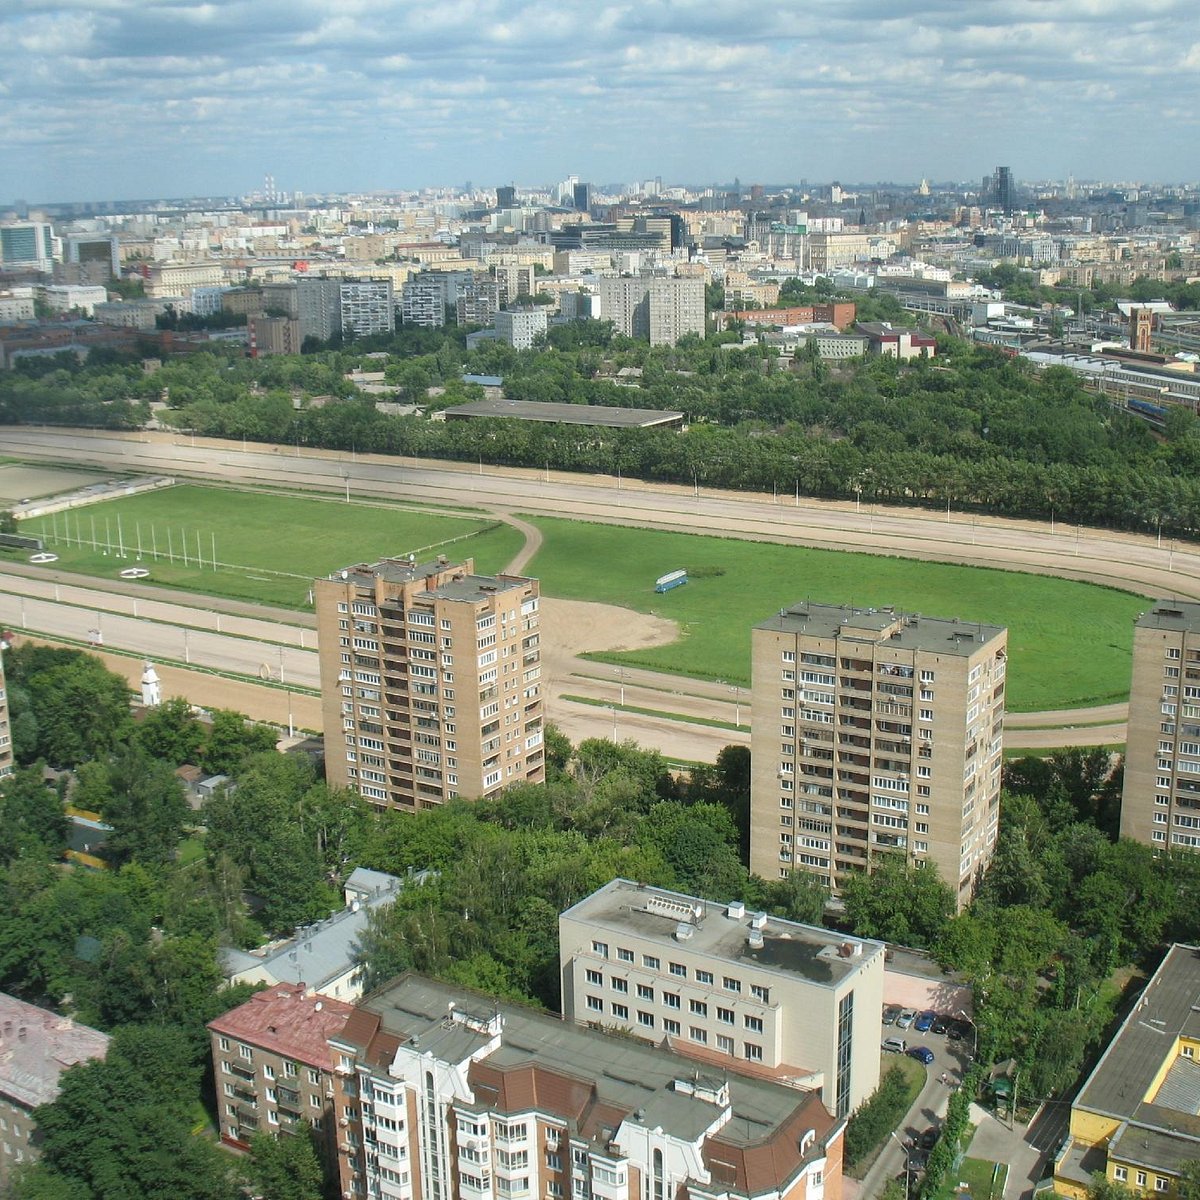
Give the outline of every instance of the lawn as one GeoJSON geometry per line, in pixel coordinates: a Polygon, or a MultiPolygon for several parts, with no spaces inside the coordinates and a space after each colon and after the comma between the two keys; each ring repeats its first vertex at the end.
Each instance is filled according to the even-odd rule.
{"type": "Polygon", "coordinates": [[[357,562],[416,553],[419,558],[443,552],[452,557],[473,556],[480,572],[499,571],[523,544],[520,532],[482,517],[433,515],[408,508],[183,485],[21,522],[21,532],[42,537],[66,570],[109,577],[135,563],[149,567],[153,584],[289,607],[305,607],[311,579],[357,562]]]}
{"type": "Polygon", "coordinates": [[[1133,619],[1147,607],[1146,598],[1116,589],[1023,573],[695,535],[531,517],[546,538],[529,571],[540,578],[544,595],[615,603],[680,621],[683,637],[670,645],[618,655],[594,655],[603,660],[748,685],[751,626],[799,600],[898,608],[927,615],[1006,625],[1009,630],[1008,708],[1019,712],[1107,703],[1127,698],[1130,678],[1133,619]],[[682,567],[689,571],[690,583],[662,595],[653,592],[656,577],[682,567]]]}
{"type": "Polygon", "coordinates": [[[957,1170],[935,1194],[935,1200],[951,1200],[962,1191],[957,1185],[965,1184],[971,1200],[999,1200],[1003,1195],[1008,1169],[1006,1165],[982,1159],[966,1157],[957,1170]]]}

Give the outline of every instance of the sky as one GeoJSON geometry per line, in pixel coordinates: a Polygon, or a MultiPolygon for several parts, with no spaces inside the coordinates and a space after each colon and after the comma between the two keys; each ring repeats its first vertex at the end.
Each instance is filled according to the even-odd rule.
{"type": "Polygon", "coordinates": [[[5,0],[0,13],[0,203],[240,194],[260,188],[268,172],[283,191],[373,191],[463,184],[533,186],[575,175],[598,184],[662,177],[666,184],[752,183],[976,180],[1002,163],[1020,180],[1062,178],[1176,182],[1200,178],[1200,0],[310,0],[5,0]]]}

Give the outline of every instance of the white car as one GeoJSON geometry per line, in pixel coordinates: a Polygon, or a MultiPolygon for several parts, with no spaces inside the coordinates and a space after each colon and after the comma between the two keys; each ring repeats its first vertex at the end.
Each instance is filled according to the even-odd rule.
{"type": "Polygon", "coordinates": [[[910,1028],[918,1015],[915,1010],[904,1008],[897,1019],[896,1024],[898,1028],[905,1029],[910,1028]]]}

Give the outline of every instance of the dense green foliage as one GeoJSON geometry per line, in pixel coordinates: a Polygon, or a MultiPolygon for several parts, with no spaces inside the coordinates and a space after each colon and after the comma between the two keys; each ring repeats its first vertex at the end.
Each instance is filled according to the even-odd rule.
{"type": "MultiPolygon", "coordinates": [[[[308,355],[232,361],[218,351],[168,363],[154,375],[104,356],[93,365],[45,362],[0,376],[0,421],[132,427],[145,418],[149,400],[169,397],[168,422],[206,435],[515,465],[552,467],[743,489],[791,491],[893,504],[954,505],[1014,515],[1051,515],[1072,522],[1185,531],[1200,527],[1200,427],[1184,421],[1160,444],[1145,425],[1083,389],[1065,367],[1037,373],[1027,364],[974,344],[945,338],[935,364],[922,358],[905,367],[886,357],[832,367],[802,363],[797,371],[784,371],[764,346],[731,348],[719,337],[654,348],[610,335],[600,324],[556,335],[548,349],[518,352],[499,341],[466,352],[458,331],[410,330],[308,355]],[[680,410],[690,428],[615,431],[499,420],[443,422],[381,413],[343,377],[370,349],[391,352],[385,371],[399,398],[426,405],[431,385],[446,389],[431,406],[441,408],[479,394],[460,379],[464,372],[502,374],[507,394],[520,399],[680,410]],[[614,372],[625,365],[642,371],[636,388],[617,383],[614,372]],[[333,396],[334,403],[304,405],[311,396],[333,396]]],[[[866,316],[890,313],[886,297],[859,298],[866,316]]]]}
{"type": "Polygon", "coordinates": [[[970,1107],[981,1081],[982,1073],[977,1066],[966,1073],[961,1086],[951,1094],[938,1140],[928,1157],[920,1195],[925,1199],[935,1196],[958,1163],[964,1137],[971,1131],[970,1118],[970,1107]]]}
{"type": "Polygon", "coordinates": [[[906,1074],[899,1066],[893,1065],[884,1073],[876,1090],[852,1115],[846,1127],[844,1155],[846,1166],[852,1167],[860,1162],[897,1128],[913,1099],[906,1074]]]}

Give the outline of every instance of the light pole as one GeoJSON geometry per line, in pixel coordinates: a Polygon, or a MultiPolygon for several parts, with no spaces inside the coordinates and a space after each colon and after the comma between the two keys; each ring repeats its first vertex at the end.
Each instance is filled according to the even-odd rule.
{"type": "Polygon", "coordinates": [[[740,686],[735,685],[729,689],[735,694],[735,728],[740,728],[740,686]]]}
{"type": "Polygon", "coordinates": [[[617,667],[613,672],[619,677],[619,703],[622,708],[625,706],[625,679],[628,673],[625,668],[617,667]]]}
{"type": "Polygon", "coordinates": [[[904,1164],[906,1184],[905,1185],[905,1195],[907,1200],[911,1192],[911,1149],[898,1136],[893,1130],[888,1135],[898,1143],[904,1155],[904,1164]]]}
{"type": "Polygon", "coordinates": [[[345,489],[345,502],[350,504],[350,477],[348,471],[343,471],[342,473],[345,489]]]}
{"type": "Polygon", "coordinates": [[[961,1018],[970,1025],[972,1032],[972,1048],[970,1061],[973,1063],[977,1055],[978,1039],[978,1029],[973,1019],[962,1010],[958,1010],[956,1016],[961,1018]]]}

